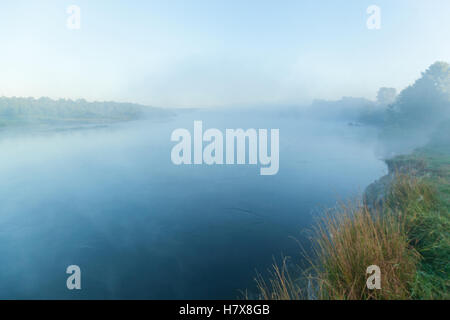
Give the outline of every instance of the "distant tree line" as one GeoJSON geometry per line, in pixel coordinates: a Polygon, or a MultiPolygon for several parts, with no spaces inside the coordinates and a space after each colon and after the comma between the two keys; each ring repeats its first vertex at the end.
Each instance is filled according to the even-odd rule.
{"type": "Polygon", "coordinates": [[[4,97],[0,97],[0,120],[4,121],[21,120],[37,121],[40,120],[92,120],[98,119],[114,121],[131,120],[147,117],[163,117],[171,115],[171,112],[163,109],[130,103],[104,102],[89,102],[83,99],[75,100],[63,99],[55,100],[45,97],[37,99],[33,98],[4,97]]]}
{"type": "Polygon", "coordinates": [[[395,88],[381,87],[377,94],[377,100],[373,101],[363,98],[345,97],[337,101],[314,100],[311,108],[314,113],[324,117],[337,118],[335,117],[367,124],[376,125],[387,130],[402,130],[407,132],[420,131],[437,127],[444,121],[448,120],[450,116],[450,65],[445,62],[436,62],[429,67],[414,84],[410,85],[398,94],[395,88]]]}
{"type": "Polygon", "coordinates": [[[392,103],[387,106],[380,136],[381,139],[387,152],[400,153],[408,152],[421,145],[428,144],[435,144],[448,150],[450,146],[450,138],[449,134],[450,122],[450,65],[445,62],[436,62],[420,75],[422,76],[411,85],[404,89],[392,103]]]}
{"type": "Polygon", "coordinates": [[[403,90],[393,103],[389,104],[387,111],[385,125],[388,126],[406,129],[417,130],[433,128],[450,117],[450,65],[445,62],[436,62],[427,69],[417,81],[403,90]]]}

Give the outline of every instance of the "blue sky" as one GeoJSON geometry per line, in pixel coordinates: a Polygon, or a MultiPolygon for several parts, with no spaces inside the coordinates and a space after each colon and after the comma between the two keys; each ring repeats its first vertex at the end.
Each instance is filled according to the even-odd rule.
{"type": "Polygon", "coordinates": [[[400,90],[415,80],[426,67],[437,60],[450,61],[450,0],[333,0],[301,1],[229,0],[223,1],[205,0],[177,1],[71,0],[18,1],[0,3],[0,95],[126,101],[158,106],[181,107],[300,104],[307,103],[315,98],[336,99],[342,96],[362,96],[373,99],[379,86],[395,87],[400,90]],[[66,27],[67,7],[74,4],[81,8],[81,30],[70,30],[66,27]],[[377,4],[381,9],[381,30],[369,30],[366,26],[368,5],[377,4]]]}

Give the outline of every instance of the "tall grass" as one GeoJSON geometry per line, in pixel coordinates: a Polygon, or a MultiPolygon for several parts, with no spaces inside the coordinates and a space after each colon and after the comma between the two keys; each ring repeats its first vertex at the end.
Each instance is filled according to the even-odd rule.
{"type": "Polygon", "coordinates": [[[274,260],[272,267],[269,271],[269,277],[267,281],[262,275],[258,273],[256,279],[255,279],[259,293],[259,298],[263,300],[299,300],[303,299],[304,295],[303,291],[294,276],[292,276],[292,272],[287,265],[287,258],[284,256],[281,266],[274,260]]]}
{"type": "Polygon", "coordinates": [[[448,298],[450,245],[448,233],[450,229],[448,209],[443,209],[435,188],[427,181],[410,174],[398,173],[386,196],[383,209],[370,211],[367,206],[358,203],[342,204],[334,211],[325,215],[317,224],[313,231],[312,243],[313,253],[306,256],[311,268],[305,271],[310,275],[308,279],[301,281],[291,275],[285,262],[280,267],[275,263],[267,281],[259,274],[256,280],[260,298],[270,300],[303,299],[312,297],[318,299],[347,299],[354,300],[377,299],[425,299],[448,298]],[[366,268],[375,264],[381,268],[381,290],[368,290],[366,283],[367,279],[366,268]],[[309,283],[309,287],[300,289],[301,284],[309,283]]]}
{"type": "Polygon", "coordinates": [[[316,294],[319,299],[348,299],[352,300],[371,299],[410,299],[410,286],[413,281],[419,256],[417,252],[410,246],[405,232],[403,223],[391,215],[383,215],[377,212],[373,213],[365,206],[341,205],[337,213],[325,217],[315,229],[315,235],[313,241],[314,254],[311,263],[315,276],[316,294]],[[368,290],[366,283],[367,278],[366,269],[372,265],[377,265],[381,270],[381,290],[368,290]]]}
{"type": "Polygon", "coordinates": [[[450,287],[450,269],[449,265],[450,259],[450,216],[446,204],[440,200],[440,195],[433,185],[422,179],[404,174],[400,174],[390,189],[386,201],[386,209],[396,214],[401,214],[405,222],[405,230],[413,245],[421,255],[422,260],[418,270],[412,292],[413,297],[419,299],[448,299],[450,287]]]}

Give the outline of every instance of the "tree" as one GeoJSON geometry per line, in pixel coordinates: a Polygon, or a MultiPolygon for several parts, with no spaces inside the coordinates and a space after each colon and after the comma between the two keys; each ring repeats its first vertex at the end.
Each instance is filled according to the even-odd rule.
{"type": "Polygon", "coordinates": [[[388,118],[388,124],[404,127],[416,127],[416,128],[433,126],[448,118],[450,114],[450,65],[445,62],[436,62],[428,68],[416,82],[402,91],[394,103],[389,107],[388,118]]]}
{"type": "Polygon", "coordinates": [[[394,88],[392,88],[383,87],[378,90],[377,97],[377,102],[379,105],[386,106],[392,104],[395,100],[397,96],[397,90],[394,88]]]}

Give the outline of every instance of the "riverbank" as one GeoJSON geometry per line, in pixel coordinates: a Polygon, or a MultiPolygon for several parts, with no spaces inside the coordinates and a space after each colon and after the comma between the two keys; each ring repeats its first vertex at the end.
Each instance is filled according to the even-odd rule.
{"type": "Polygon", "coordinates": [[[448,263],[450,259],[450,163],[450,153],[444,144],[431,143],[424,147],[417,149],[409,155],[398,156],[386,161],[389,171],[387,175],[368,187],[365,193],[366,206],[373,211],[381,211],[385,214],[393,214],[399,222],[403,224],[403,231],[412,250],[416,251],[419,256],[413,280],[407,284],[409,298],[418,299],[448,299],[450,291],[450,269],[448,263]]]}
{"type": "Polygon", "coordinates": [[[347,299],[354,300],[377,299],[449,299],[450,259],[450,152],[445,144],[430,144],[407,155],[399,156],[386,160],[389,173],[366,188],[363,203],[355,203],[343,204],[322,218],[315,226],[312,238],[312,252],[304,255],[310,266],[300,276],[292,274],[292,268],[288,268],[286,262],[281,265],[275,264],[268,281],[261,276],[256,278],[260,299],[347,299]],[[367,279],[366,268],[375,264],[381,268],[381,290],[369,290],[366,283],[367,279]]]}
{"type": "Polygon", "coordinates": [[[408,156],[400,156],[387,161],[390,173],[394,176],[393,183],[390,187],[385,202],[385,210],[388,210],[401,213],[405,218],[406,227],[405,231],[412,247],[420,254],[420,260],[414,280],[410,288],[411,297],[415,299],[448,299],[450,292],[450,268],[448,264],[450,257],[450,153],[445,144],[432,143],[423,148],[418,149],[408,156]]]}

